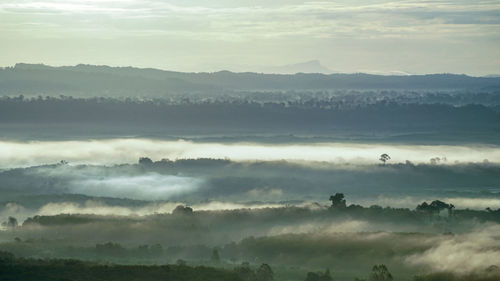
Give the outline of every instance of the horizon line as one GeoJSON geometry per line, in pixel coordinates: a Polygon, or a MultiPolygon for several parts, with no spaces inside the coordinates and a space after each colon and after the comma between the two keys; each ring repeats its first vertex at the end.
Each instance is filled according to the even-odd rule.
{"type": "Polygon", "coordinates": [[[167,69],[163,68],[126,65],[88,64],[90,63],[79,63],[72,65],[66,64],[56,65],[41,63],[18,62],[13,65],[4,66],[0,66],[0,69],[4,69],[15,68],[19,65],[24,65],[39,66],[53,68],[75,67],[82,66],[98,67],[121,68],[130,68],[140,70],[152,70],[168,72],[173,72],[191,74],[213,74],[223,72],[229,72],[237,74],[243,74],[247,73],[267,75],[286,75],[309,74],[326,75],[324,76],[335,75],[354,75],[358,74],[378,76],[384,76],[403,77],[416,76],[439,75],[450,75],[465,76],[479,78],[500,78],[500,74],[493,73],[484,75],[474,75],[463,73],[444,72],[440,73],[407,73],[403,71],[395,70],[393,71],[374,73],[360,71],[356,72],[342,72],[338,71],[326,72],[307,72],[285,73],[262,72],[252,71],[236,71],[227,69],[223,69],[211,71],[183,71],[167,69]],[[403,74],[395,74],[390,72],[399,72],[403,74]]]}

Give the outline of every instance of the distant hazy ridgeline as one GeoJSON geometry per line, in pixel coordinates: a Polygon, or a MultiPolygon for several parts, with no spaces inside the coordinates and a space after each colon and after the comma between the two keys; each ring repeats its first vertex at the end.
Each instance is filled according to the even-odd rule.
{"type": "Polygon", "coordinates": [[[0,101],[0,124],[7,138],[29,138],[25,132],[32,131],[43,137],[50,135],[79,136],[74,126],[82,126],[88,136],[153,136],[261,134],[286,135],[290,134],[339,136],[353,134],[369,135],[428,134],[414,139],[421,141],[452,140],[462,142],[478,142],[477,138],[469,140],[472,135],[480,136],[481,142],[494,143],[499,130],[500,118],[500,79],[447,74],[412,76],[382,76],[362,74],[309,74],[281,75],[221,72],[211,73],[186,73],[147,69],[81,65],[70,67],[52,67],[41,65],[18,64],[14,67],[0,69],[0,91],[4,96],[0,101]]]}
{"type": "Polygon", "coordinates": [[[291,75],[280,74],[236,73],[225,71],[210,73],[188,73],[128,67],[118,67],[83,65],[60,67],[52,67],[43,65],[17,64],[15,67],[8,67],[0,70],[0,91],[5,94],[36,94],[40,93],[49,94],[64,93],[68,95],[77,94],[83,94],[115,96],[145,96],[152,95],[158,97],[167,94],[197,92],[217,93],[221,94],[225,91],[244,90],[285,90],[330,89],[369,89],[426,90],[465,89],[479,91],[498,91],[500,87],[500,78],[492,77],[472,77],[464,75],[442,74],[403,76],[390,76],[363,74],[310,74],[302,73],[291,75]]]}

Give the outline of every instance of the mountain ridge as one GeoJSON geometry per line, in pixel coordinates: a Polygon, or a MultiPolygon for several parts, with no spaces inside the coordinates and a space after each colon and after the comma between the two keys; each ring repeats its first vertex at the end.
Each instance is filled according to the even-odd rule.
{"type": "Polygon", "coordinates": [[[193,93],[221,93],[229,91],[268,91],[343,90],[347,89],[358,90],[455,90],[494,91],[500,90],[500,77],[473,77],[462,74],[432,74],[403,76],[399,75],[380,75],[361,73],[348,74],[344,73],[323,74],[317,73],[275,74],[267,74],[251,72],[235,72],[227,71],[188,73],[148,68],[100,66],[95,65],[81,64],[74,66],[61,66],[57,67],[40,64],[19,63],[14,66],[0,69],[0,94],[50,94],[59,93],[70,94],[81,93],[97,95],[106,95],[131,96],[144,95],[163,96],[174,93],[178,94],[193,93]]]}

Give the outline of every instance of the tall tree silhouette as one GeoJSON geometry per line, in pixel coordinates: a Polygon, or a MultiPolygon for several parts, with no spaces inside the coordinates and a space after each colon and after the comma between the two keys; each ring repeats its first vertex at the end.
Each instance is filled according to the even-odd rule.
{"type": "Polygon", "coordinates": [[[382,163],[383,161],[384,166],[385,165],[387,161],[391,159],[391,157],[387,154],[385,153],[381,155],[379,159],[382,163]]]}
{"type": "Polygon", "coordinates": [[[340,208],[345,208],[346,206],[346,201],[344,198],[344,194],[342,193],[335,193],[335,195],[330,196],[330,199],[329,199],[332,203],[331,208],[339,209],[340,208]]]}

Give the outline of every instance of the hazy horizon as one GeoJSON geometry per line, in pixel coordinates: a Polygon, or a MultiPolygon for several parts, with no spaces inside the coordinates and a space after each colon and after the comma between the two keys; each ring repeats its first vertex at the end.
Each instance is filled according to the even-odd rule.
{"type": "Polygon", "coordinates": [[[79,63],[164,69],[187,72],[210,72],[218,70],[268,72],[271,68],[318,60],[322,64],[319,69],[328,69],[333,72],[400,73],[420,74],[431,73],[461,73],[478,76],[500,73],[499,28],[500,2],[491,0],[422,2],[418,1],[345,1],[329,2],[286,0],[271,3],[267,1],[161,1],[157,0],[141,1],[134,0],[120,1],[105,0],[99,1],[26,0],[20,1],[5,0],[0,2],[0,30],[2,34],[0,53],[7,54],[0,57],[0,65],[12,65],[20,61],[56,65],[74,65],[79,63]]]}
{"type": "Polygon", "coordinates": [[[138,280],[161,281],[500,281],[500,10],[500,0],[274,0],[0,0],[0,280],[134,281],[138,280]]]}
{"type": "Polygon", "coordinates": [[[275,65],[263,67],[233,68],[215,68],[212,70],[203,70],[195,71],[171,69],[167,67],[161,67],[141,66],[122,64],[115,65],[111,64],[91,64],[83,62],[79,62],[72,64],[48,64],[43,62],[31,61],[32,62],[22,61],[7,65],[1,65],[0,69],[6,69],[15,67],[17,65],[37,65],[57,68],[62,67],[93,66],[97,67],[126,68],[131,68],[141,70],[145,70],[149,69],[169,72],[192,73],[214,73],[227,71],[235,73],[249,73],[268,74],[291,75],[303,73],[310,74],[322,74],[326,75],[339,74],[364,74],[386,76],[413,76],[436,75],[444,74],[457,75],[464,75],[472,77],[482,77],[495,78],[500,77],[500,72],[480,74],[476,75],[468,73],[458,72],[408,72],[396,70],[381,71],[373,70],[365,70],[348,72],[332,70],[327,68],[316,59],[283,65],[275,65]],[[318,64],[318,71],[307,69],[316,69],[315,66],[309,68],[309,63],[318,64]],[[297,71],[292,71],[292,69],[297,69],[297,71]],[[302,68],[303,64],[306,67],[302,68]],[[323,70],[320,69],[324,66],[323,70]]]}

